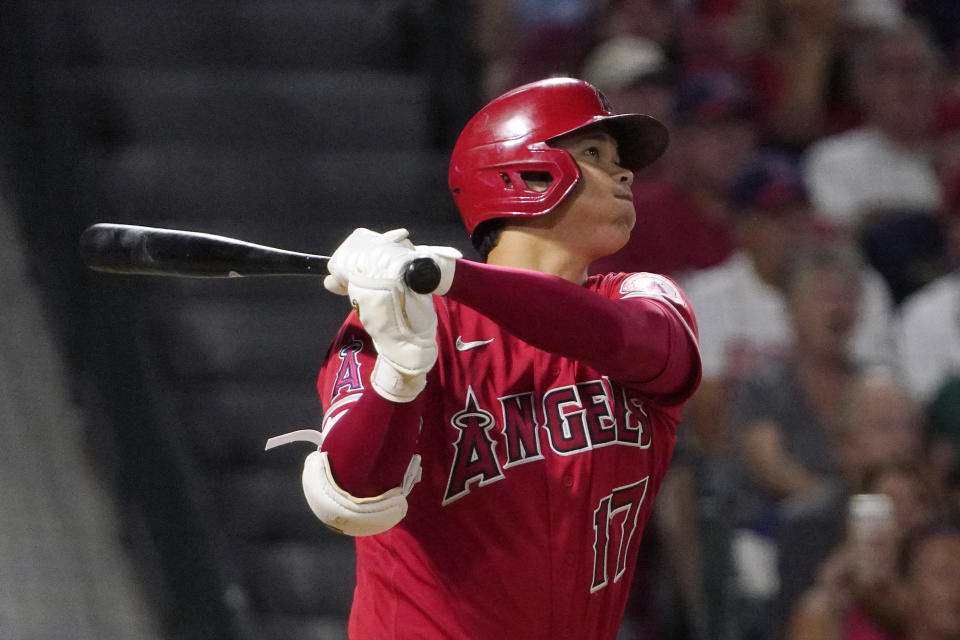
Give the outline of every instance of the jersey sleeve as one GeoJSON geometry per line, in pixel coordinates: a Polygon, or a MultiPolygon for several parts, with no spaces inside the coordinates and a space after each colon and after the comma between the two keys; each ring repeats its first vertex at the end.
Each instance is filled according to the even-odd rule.
{"type": "Polygon", "coordinates": [[[423,406],[423,393],[410,403],[394,403],[378,395],[368,382],[377,356],[370,337],[364,330],[355,313],[351,313],[329,349],[317,379],[317,388],[324,411],[321,429],[323,436],[321,449],[327,452],[333,475],[340,487],[356,497],[372,497],[399,486],[416,448],[423,406]]]}
{"type": "Polygon", "coordinates": [[[447,295],[485,315],[519,338],[537,348],[588,364],[612,379],[665,403],[681,403],[695,390],[700,378],[700,364],[694,315],[676,284],[664,277],[641,273],[632,279],[626,273],[592,278],[582,287],[561,278],[533,271],[500,267],[459,260],[452,288],[447,295]]]}
{"type": "Polygon", "coordinates": [[[675,404],[686,400],[696,390],[702,375],[702,369],[699,348],[699,332],[696,316],[688,299],[678,284],[667,276],[652,273],[641,272],[615,274],[599,277],[598,290],[614,300],[633,305],[657,306],[666,318],[659,338],[667,348],[663,370],[654,378],[634,383],[645,393],[659,397],[669,404],[675,404]]]}

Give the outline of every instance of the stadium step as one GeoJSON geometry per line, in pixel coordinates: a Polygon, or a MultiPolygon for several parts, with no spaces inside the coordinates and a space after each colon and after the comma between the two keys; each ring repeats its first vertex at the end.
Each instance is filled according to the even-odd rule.
{"type": "Polygon", "coordinates": [[[169,0],[161,3],[148,0],[47,0],[25,3],[39,28],[36,38],[42,63],[53,65],[89,64],[94,65],[122,63],[146,67],[289,68],[358,68],[394,66],[396,51],[390,46],[399,36],[395,4],[368,0],[282,1],[169,0]]]}
{"type": "MultiPolygon", "coordinates": [[[[311,512],[300,490],[301,463],[287,468],[266,470],[252,466],[210,478],[208,484],[212,498],[213,514],[235,546],[254,544],[271,545],[293,541],[322,543],[328,532],[323,525],[311,512]]],[[[301,451],[300,459],[306,457],[306,452],[301,451]]]]}
{"type": "MultiPolygon", "coordinates": [[[[284,226],[305,240],[302,229],[313,221],[332,228],[363,226],[388,230],[407,220],[441,224],[458,220],[445,184],[446,160],[440,153],[423,151],[395,151],[359,152],[346,149],[321,152],[265,149],[257,153],[239,153],[232,149],[190,146],[136,147],[109,154],[92,154],[77,159],[71,169],[98,180],[89,196],[90,209],[108,220],[141,224],[173,219],[187,223],[229,219],[244,225],[284,226]]],[[[328,233],[317,237],[329,246],[328,233]]]]}
{"type": "Polygon", "coordinates": [[[260,379],[252,382],[219,380],[210,385],[194,385],[193,391],[180,395],[181,432],[199,466],[211,472],[227,469],[254,466],[264,469],[279,468],[298,470],[311,446],[293,444],[268,451],[263,449],[268,438],[299,429],[319,429],[322,414],[312,377],[289,383],[272,383],[260,379]]]}
{"type": "Polygon", "coordinates": [[[428,81],[423,75],[394,72],[362,71],[277,70],[147,69],[125,66],[102,66],[92,69],[77,67],[55,68],[42,73],[37,82],[42,107],[39,116],[50,138],[45,141],[51,148],[62,148],[67,143],[103,146],[184,144],[222,146],[253,151],[260,147],[292,146],[335,151],[425,149],[430,145],[432,133],[428,81]],[[63,134],[76,131],[74,139],[63,134]]]}
{"type": "MultiPolygon", "coordinates": [[[[417,243],[451,245],[474,257],[446,186],[447,154],[433,149],[444,137],[438,123],[460,114],[468,92],[457,73],[458,56],[434,55],[446,33],[455,3],[384,0],[25,0],[19,3],[34,21],[36,42],[39,210],[49,219],[58,247],[75,247],[74,228],[97,222],[120,222],[205,231],[297,251],[328,254],[357,225],[382,230],[406,225],[417,243]],[[435,5],[446,18],[423,30],[415,22],[435,5]],[[434,83],[444,68],[446,98],[434,83]]],[[[237,608],[252,617],[264,640],[343,639],[355,578],[353,539],[328,532],[310,513],[299,490],[301,465],[309,446],[290,445],[264,453],[265,438],[299,428],[318,427],[321,417],[314,385],[318,366],[350,306],[322,289],[319,279],[269,278],[221,281],[103,276],[92,289],[113,291],[103,299],[123,299],[137,312],[110,321],[135,325],[137,338],[122,346],[148,362],[160,402],[142,409],[161,417],[164,437],[183,445],[183,459],[202,481],[195,488],[217,527],[211,539],[226,561],[225,575],[243,577],[237,608]]],[[[101,309],[84,309],[83,318],[109,326],[101,309]]],[[[61,268],[89,275],[70,254],[61,268]]]]}
{"type": "Polygon", "coordinates": [[[254,300],[239,300],[235,302],[196,299],[168,306],[157,300],[150,301],[154,306],[159,302],[167,308],[154,308],[150,330],[156,337],[157,349],[162,359],[158,364],[172,382],[183,388],[207,381],[256,380],[296,381],[313,379],[331,336],[329,325],[336,326],[350,309],[346,298],[326,299],[326,293],[317,291],[312,295],[304,294],[305,301],[288,300],[284,305],[259,304],[254,300]]]}
{"type": "Polygon", "coordinates": [[[250,598],[257,611],[270,614],[330,615],[335,613],[346,617],[352,597],[355,580],[355,562],[352,551],[353,539],[328,532],[320,539],[306,543],[295,542],[279,543],[242,552],[243,565],[250,587],[250,598]]]}
{"type": "Polygon", "coordinates": [[[263,640],[348,640],[346,617],[334,616],[299,615],[267,614],[260,617],[260,628],[263,640]]]}

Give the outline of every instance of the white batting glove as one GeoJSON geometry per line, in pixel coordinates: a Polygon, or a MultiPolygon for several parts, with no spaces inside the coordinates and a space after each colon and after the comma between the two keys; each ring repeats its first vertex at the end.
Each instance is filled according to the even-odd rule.
{"type": "Polygon", "coordinates": [[[431,294],[417,294],[406,287],[402,279],[404,267],[419,255],[407,238],[407,230],[400,229],[381,234],[364,229],[356,229],[336,251],[328,263],[330,274],[324,281],[325,287],[335,293],[348,295],[365,329],[372,339],[378,355],[371,377],[371,383],[375,391],[382,396],[395,402],[409,402],[417,396],[426,384],[426,375],[437,360],[436,330],[437,320],[431,294]]]}
{"type": "Polygon", "coordinates": [[[366,273],[394,269],[402,276],[403,270],[411,260],[421,257],[430,258],[439,266],[441,273],[440,283],[433,293],[445,296],[453,282],[456,260],[462,257],[462,253],[453,247],[420,245],[414,246],[408,239],[408,232],[404,229],[397,229],[380,234],[364,228],[360,228],[353,231],[334,253],[328,263],[329,276],[324,279],[324,286],[333,293],[340,295],[347,295],[347,285],[351,273],[366,273]],[[415,249],[416,253],[411,255],[404,249],[415,249]]]}
{"type": "Polygon", "coordinates": [[[453,283],[456,261],[457,259],[462,258],[462,253],[456,249],[451,247],[439,246],[417,245],[415,248],[417,257],[426,257],[430,258],[437,264],[440,269],[441,275],[440,283],[433,293],[437,295],[445,295],[449,290],[453,283]]]}
{"type": "Polygon", "coordinates": [[[381,275],[391,274],[399,278],[406,263],[418,256],[413,253],[414,246],[408,239],[407,229],[396,229],[381,234],[365,228],[358,228],[353,231],[334,252],[327,264],[329,274],[324,280],[324,286],[333,293],[340,295],[347,295],[347,286],[351,275],[377,273],[381,275]]]}
{"type": "Polygon", "coordinates": [[[409,290],[397,277],[383,278],[356,276],[348,283],[348,294],[363,326],[372,339],[378,355],[371,377],[371,384],[379,395],[396,402],[410,402],[425,388],[426,375],[436,362],[438,353],[436,341],[437,319],[431,294],[417,294],[409,290]]]}

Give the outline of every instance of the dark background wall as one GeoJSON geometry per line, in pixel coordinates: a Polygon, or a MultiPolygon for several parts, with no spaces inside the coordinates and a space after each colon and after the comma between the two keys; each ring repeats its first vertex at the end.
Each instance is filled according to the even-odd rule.
{"type": "Polygon", "coordinates": [[[471,53],[458,38],[439,37],[469,20],[470,3],[357,0],[172,0],[7,0],[0,9],[4,91],[0,97],[0,180],[29,257],[28,263],[64,358],[74,399],[82,409],[93,462],[119,506],[119,526],[166,638],[343,638],[353,583],[352,542],[325,531],[304,507],[297,490],[303,450],[289,447],[265,454],[262,446],[268,436],[318,424],[320,412],[313,385],[327,343],[348,308],[311,278],[237,281],[178,281],[106,276],[85,271],[75,251],[80,232],[94,222],[117,222],[195,229],[313,253],[329,253],[353,227],[410,228],[419,243],[464,245],[465,236],[445,189],[446,154],[452,137],[475,107],[471,53]]]}

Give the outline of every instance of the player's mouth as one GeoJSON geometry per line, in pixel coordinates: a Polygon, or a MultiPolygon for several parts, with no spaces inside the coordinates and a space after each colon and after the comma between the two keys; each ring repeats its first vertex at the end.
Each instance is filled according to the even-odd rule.
{"type": "Polygon", "coordinates": [[[631,191],[618,191],[614,194],[617,199],[627,200],[631,202],[633,201],[633,196],[631,191]]]}

